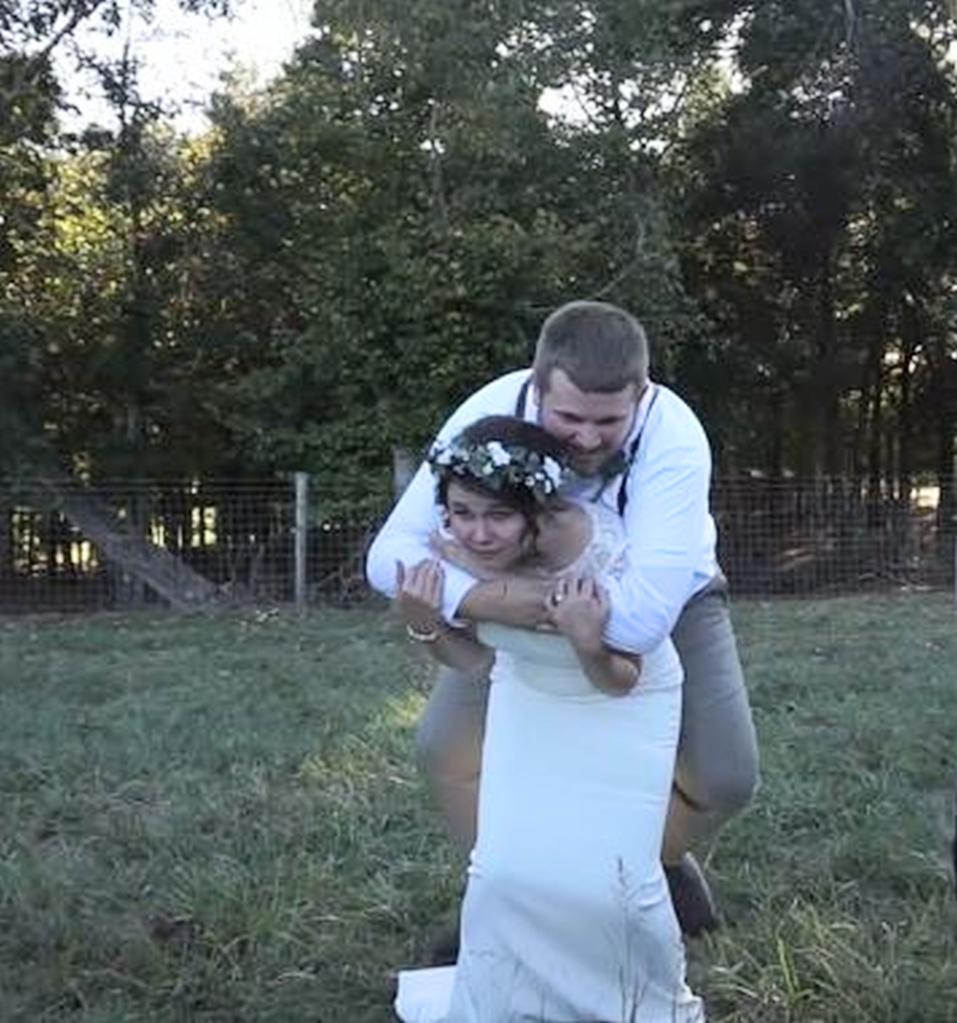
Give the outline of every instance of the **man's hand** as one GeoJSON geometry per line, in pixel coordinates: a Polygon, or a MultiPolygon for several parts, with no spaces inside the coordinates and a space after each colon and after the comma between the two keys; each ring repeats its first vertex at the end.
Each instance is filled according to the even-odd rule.
{"type": "Polygon", "coordinates": [[[473,621],[489,621],[521,628],[535,629],[552,628],[545,601],[553,586],[553,581],[510,575],[496,580],[480,582],[468,591],[459,606],[457,614],[473,621]]]}
{"type": "Polygon", "coordinates": [[[585,576],[564,577],[554,583],[546,599],[546,606],[550,622],[582,652],[594,653],[600,650],[603,644],[603,630],[610,613],[610,604],[607,591],[593,578],[585,576]]]}
{"type": "Polygon", "coordinates": [[[408,569],[400,562],[396,561],[396,583],[397,593],[393,606],[400,619],[411,629],[424,635],[434,632],[444,625],[440,612],[444,577],[443,569],[439,562],[426,559],[408,569]]]}

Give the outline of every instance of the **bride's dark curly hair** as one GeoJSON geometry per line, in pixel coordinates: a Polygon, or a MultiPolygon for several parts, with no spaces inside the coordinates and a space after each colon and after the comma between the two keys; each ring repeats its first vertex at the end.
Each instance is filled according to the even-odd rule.
{"type": "Polygon", "coordinates": [[[449,484],[454,481],[475,493],[492,498],[519,512],[526,521],[533,541],[539,534],[538,518],[555,496],[562,477],[568,472],[569,454],[565,445],[538,425],[508,415],[489,415],[469,425],[446,446],[437,445],[430,454],[429,461],[436,480],[436,500],[447,511],[449,484]],[[489,445],[498,445],[510,456],[508,465],[493,464],[493,470],[488,476],[480,470],[495,462],[489,452],[489,445]],[[443,452],[453,453],[453,457],[443,459],[443,452]]]}

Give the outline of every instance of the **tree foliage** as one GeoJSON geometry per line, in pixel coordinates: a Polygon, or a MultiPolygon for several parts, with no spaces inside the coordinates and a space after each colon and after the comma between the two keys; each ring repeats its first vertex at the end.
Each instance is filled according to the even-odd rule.
{"type": "MultiPolygon", "coordinates": [[[[724,394],[733,409],[748,407],[748,417],[726,423],[725,439],[736,463],[761,463],[773,469],[909,478],[918,464],[943,470],[917,442],[916,421],[923,401],[919,382],[934,361],[945,374],[954,354],[954,322],[947,298],[954,290],[954,69],[945,59],[956,29],[939,3],[836,4],[809,1],[793,5],[766,5],[752,12],[741,31],[739,64],[748,84],[688,141],[687,224],[691,229],[686,262],[693,286],[725,341],[688,354],[687,371],[705,381],[722,365],[728,366],[724,394]]],[[[953,444],[953,420],[943,428],[953,444]]]]}
{"type": "MultiPolygon", "coordinates": [[[[954,13],[943,0],[801,0],[758,4],[734,0],[402,0],[331,0],[315,6],[314,31],[267,90],[248,95],[237,83],[212,100],[210,133],[187,142],[169,131],[162,108],[139,93],[133,55],[111,65],[88,56],[117,115],[117,128],[89,132],[66,146],[54,119],[61,96],[48,56],[84,18],[101,19],[107,32],[121,11],[109,0],[48,5],[25,0],[3,8],[0,90],[18,101],[0,106],[0,342],[0,386],[31,397],[18,405],[4,401],[6,465],[46,455],[87,474],[229,474],[310,468],[345,500],[387,488],[392,447],[423,444],[450,406],[488,377],[528,362],[541,318],[571,297],[601,297],[626,305],[646,321],[653,339],[655,375],[675,385],[703,414],[723,468],[848,475],[904,493],[920,474],[952,475],[957,416],[954,13]]],[[[187,3],[216,13],[226,3],[187,3]]]]}

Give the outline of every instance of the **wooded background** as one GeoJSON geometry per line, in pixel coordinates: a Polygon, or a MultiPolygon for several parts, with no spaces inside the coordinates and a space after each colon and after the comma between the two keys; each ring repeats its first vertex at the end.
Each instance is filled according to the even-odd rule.
{"type": "MultiPolygon", "coordinates": [[[[728,479],[836,481],[877,519],[911,502],[919,484],[936,488],[935,537],[952,568],[957,374],[957,10],[948,0],[324,0],[315,5],[312,33],[268,88],[250,92],[238,77],[210,100],[210,129],[199,136],[178,134],[162,102],[143,95],[135,51],[111,61],[78,47],[78,25],[115,33],[129,4],[111,0],[3,0],[0,9],[0,471],[8,525],[27,482],[38,507],[64,509],[70,496],[113,480],[163,480],[182,491],[202,480],[259,480],[302,469],[320,481],[326,514],[370,515],[389,498],[394,447],[421,448],[448,410],[485,379],[528,362],[542,317],[569,298],[598,297],[624,305],[645,322],[653,343],[653,376],[678,390],[698,412],[711,437],[718,475],[728,479]],[[58,117],[65,99],[51,56],[64,48],[98,79],[116,124],[66,133],[58,117]]],[[[121,519],[143,535],[157,512],[125,503],[121,519]]],[[[212,34],[229,0],[184,0],[182,7],[207,11],[212,34]]]]}

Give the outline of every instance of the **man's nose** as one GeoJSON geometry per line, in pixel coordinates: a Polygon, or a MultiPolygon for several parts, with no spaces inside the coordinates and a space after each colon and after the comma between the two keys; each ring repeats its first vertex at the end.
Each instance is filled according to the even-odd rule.
{"type": "Polygon", "coordinates": [[[601,438],[599,433],[595,428],[585,425],[578,428],[574,440],[575,445],[580,449],[586,451],[596,450],[601,444],[601,438]]]}

